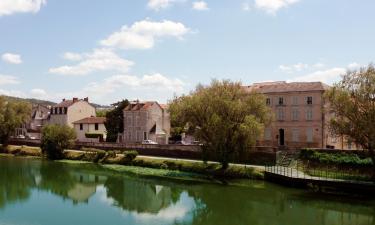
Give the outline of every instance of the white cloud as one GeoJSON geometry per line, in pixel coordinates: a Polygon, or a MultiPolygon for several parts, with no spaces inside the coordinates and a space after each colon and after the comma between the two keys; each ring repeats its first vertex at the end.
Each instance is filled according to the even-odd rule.
{"type": "Polygon", "coordinates": [[[242,10],[245,11],[250,11],[251,10],[251,6],[250,3],[246,2],[245,1],[242,5],[242,10]]]}
{"type": "Polygon", "coordinates": [[[288,73],[299,72],[308,68],[309,68],[309,65],[308,64],[300,63],[296,63],[298,64],[290,65],[280,65],[279,68],[281,70],[288,73]]]}
{"type": "Polygon", "coordinates": [[[348,66],[348,69],[352,69],[351,70],[360,68],[362,66],[358,63],[356,62],[352,62],[354,63],[350,63],[348,66]]]}
{"type": "Polygon", "coordinates": [[[45,0],[0,0],[0,17],[6,15],[10,15],[16,13],[26,13],[30,12],[33,13],[37,13],[43,5],[45,5],[47,1],[45,0]]]}
{"type": "Polygon", "coordinates": [[[77,53],[67,52],[63,54],[63,58],[67,60],[74,61],[80,61],[82,59],[82,55],[77,53]]]}
{"type": "Polygon", "coordinates": [[[259,9],[263,10],[270,14],[274,14],[279,10],[282,8],[288,7],[288,6],[296,3],[300,1],[298,0],[255,0],[255,7],[259,9]]]}
{"type": "Polygon", "coordinates": [[[334,81],[335,81],[342,75],[346,72],[346,68],[342,68],[336,67],[337,68],[333,68],[326,70],[322,70],[316,71],[312,73],[305,75],[293,78],[293,79],[288,80],[288,82],[309,82],[320,81],[326,83],[331,83],[334,81]]]}
{"type": "Polygon", "coordinates": [[[18,78],[14,76],[6,75],[1,75],[0,73],[0,85],[15,84],[16,84],[20,83],[18,78]]]}
{"type": "Polygon", "coordinates": [[[149,49],[153,47],[156,39],[164,37],[170,37],[181,38],[189,32],[189,28],[187,28],[184,24],[167,20],[160,22],[156,22],[147,20],[143,20],[134,23],[131,27],[123,26],[120,31],[115,32],[106,39],[99,42],[103,45],[110,47],[117,47],[123,49],[149,49]]]}
{"type": "Polygon", "coordinates": [[[9,53],[4,53],[1,58],[2,58],[3,61],[11,64],[21,64],[22,62],[21,56],[17,54],[9,53]]]}
{"type": "Polygon", "coordinates": [[[197,1],[192,3],[193,5],[193,9],[201,11],[205,10],[209,10],[207,3],[203,1],[197,1]]]}
{"type": "Polygon", "coordinates": [[[155,10],[156,11],[167,8],[175,1],[173,0],[149,0],[147,6],[151,9],[155,10]]]}
{"type": "Polygon", "coordinates": [[[30,92],[32,96],[32,97],[37,98],[46,98],[48,96],[46,91],[45,90],[36,88],[37,89],[32,89],[30,92]]]}
{"type": "Polygon", "coordinates": [[[101,49],[95,49],[90,53],[85,53],[81,54],[81,60],[77,65],[69,66],[68,65],[49,69],[49,72],[64,75],[86,75],[93,72],[100,71],[112,71],[127,72],[134,63],[122,58],[111,50],[109,49],[103,48],[101,49]]]}

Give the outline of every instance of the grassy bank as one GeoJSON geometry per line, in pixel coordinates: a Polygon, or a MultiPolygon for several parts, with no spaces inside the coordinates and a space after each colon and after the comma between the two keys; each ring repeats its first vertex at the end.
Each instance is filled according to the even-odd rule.
{"type": "MultiPolygon", "coordinates": [[[[264,179],[264,170],[258,167],[245,166],[239,165],[230,165],[227,169],[223,170],[220,164],[214,162],[204,163],[200,161],[196,161],[179,159],[170,159],[142,156],[137,156],[136,152],[132,151],[117,152],[94,149],[82,149],[85,151],[68,150],[64,152],[65,160],[60,160],[60,162],[71,163],[81,163],[88,162],[99,163],[103,165],[103,167],[121,172],[123,172],[145,176],[170,177],[183,180],[209,180],[213,181],[218,180],[247,179],[264,179]]],[[[7,153],[18,156],[25,156],[42,157],[41,149],[37,147],[21,146],[8,146],[7,153]]]]}

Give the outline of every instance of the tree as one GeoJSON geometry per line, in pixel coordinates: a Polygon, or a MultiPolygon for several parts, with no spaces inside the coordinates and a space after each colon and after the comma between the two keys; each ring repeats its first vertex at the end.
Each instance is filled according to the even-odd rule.
{"type": "Polygon", "coordinates": [[[122,133],[124,128],[123,113],[123,109],[127,106],[129,105],[129,101],[126,99],[111,105],[115,108],[106,113],[106,119],[105,126],[107,130],[107,136],[106,141],[109,142],[116,142],[118,134],[118,133],[122,133]]]}
{"type": "Polygon", "coordinates": [[[101,110],[96,110],[96,117],[106,117],[106,115],[109,110],[105,109],[99,109],[101,110]]]}
{"type": "Polygon", "coordinates": [[[371,63],[368,67],[364,67],[358,70],[349,71],[343,76],[341,81],[335,84],[330,90],[326,92],[325,97],[329,104],[328,109],[335,115],[329,122],[329,126],[330,130],[333,134],[349,138],[364,148],[369,150],[372,160],[375,165],[375,157],[374,153],[375,145],[375,68],[371,63]]]}
{"type": "Polygon", "coordinates": [[[240,82],[233,82],[226,80],[221,81],[213,80],[210,86],[206,86],[198,85],[195,90],[188,95],[175,98],[171,103],[169,109],[170,110],[172,123],[177,124],[181,127],[185,127],[186,124],[189,129],[194,129],[194,136],[203,143],[202,149],[205,161],[208,157],[221,162],[223,169],[227,168],[229,161],[237,158],[254,146],[257,139],[261,135],[264,128],[271,120],[271,114],[270,110],[265,103],[265,98],[262,94],[254,93],[247,93],[243,88],[240,82]]]}
{"type": "Polygon", "coordinates": [[[6,100],[4,96],[0,96],[0,141],[3,145],[3,147],[7,147],[10,136],[15,132],[15,129],[21,127],[21,125],[25,123],[30,119],[31,115],[31,104],[23,101],[10,101],[6,100]]]}
{"type": "Polygon", "coordinates": [[[76,134],[73,128],[70,127],[66,125],[62,126],[58,125],[48,125],[44,127],[43,126],[42,133],[41,145],[42,153],[46,154],[47,158],[53,160],[58,159],[62,159],[63,157],[63,151],[73,145],[76,138],[76,134]]]}

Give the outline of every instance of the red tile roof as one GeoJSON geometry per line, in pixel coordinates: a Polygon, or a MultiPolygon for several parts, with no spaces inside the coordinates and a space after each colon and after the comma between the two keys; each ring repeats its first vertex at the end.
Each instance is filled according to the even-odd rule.
{"type": "Polygon", "coordinates": [[[124,108],[124,111],[131,111],[146,110],[155,104],[159,105],[160,108],[163,108],[155,101],[149,101],[145,102],[131,102],[128,106],[124,108]]]}
{"type": "Polygon", "coordinates": [[[106,118],[104,117],[89,117],[73,122],[73,124],[94,124],[98,123],[99,124],[103,124],[106,120],[106,118]]]}
{"type": "Polygon", "coordinates": [[[251,92],[249,91],[254,91],[262,93],[272,93],[293,92],[299,92],[318,91],[322,91],[326,90],[330,87],[329,86],[321,82],[291,82],[289,83],[281,81],[282,82],[272,82],[256,83],[252,85],[244,87],[246,91],[251,92]]]}
{"type": "Polygon", "coordinates": [[[69,107],[75,103],[75,102],[72,101],[74,100],[66,100],[62,101],[62,102],[58,104],[53,106],[54,107],[69,107]]]}

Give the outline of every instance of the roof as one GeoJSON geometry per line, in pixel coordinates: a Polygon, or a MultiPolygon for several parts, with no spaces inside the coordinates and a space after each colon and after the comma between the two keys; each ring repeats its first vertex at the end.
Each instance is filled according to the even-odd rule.
{"type": "Polygon", "coordinates": [[[328,90],[329,86],[321,82],[292,82],[288,83],[284,81],[280,81],[279,82],[275,82],[253,83],[255,84],[249,86],[245,86],[246,90],[249,92],[254,91],[262,93],[273,93],[292,92],[302,92],[319,91],[323,91],[328,90]]]}
{"type": "Polygon", "coordinates": [[[58,104],[53,106],[54,107],[69,107],[75,103],[73,100],[66,100],[62,101],[62,102],[58,104]]]}
{"type": "Polygon", "coordinates": [[[101,124],[105,124],[103,123],[107,120],[106,119],[105,117],[89,117],[73,122],[73,124],[97,124],[95,123],[101,124]]]}
{"type": "Polygon", "coordinates": [[[146,110],[151,107],[155,104],[156,104],[161,108],[163,109],[164,108],[155,101],[148,101],[146,102],[131,102],[128,106],[124,108],[124,111],[133,111],[146,110]]]}

